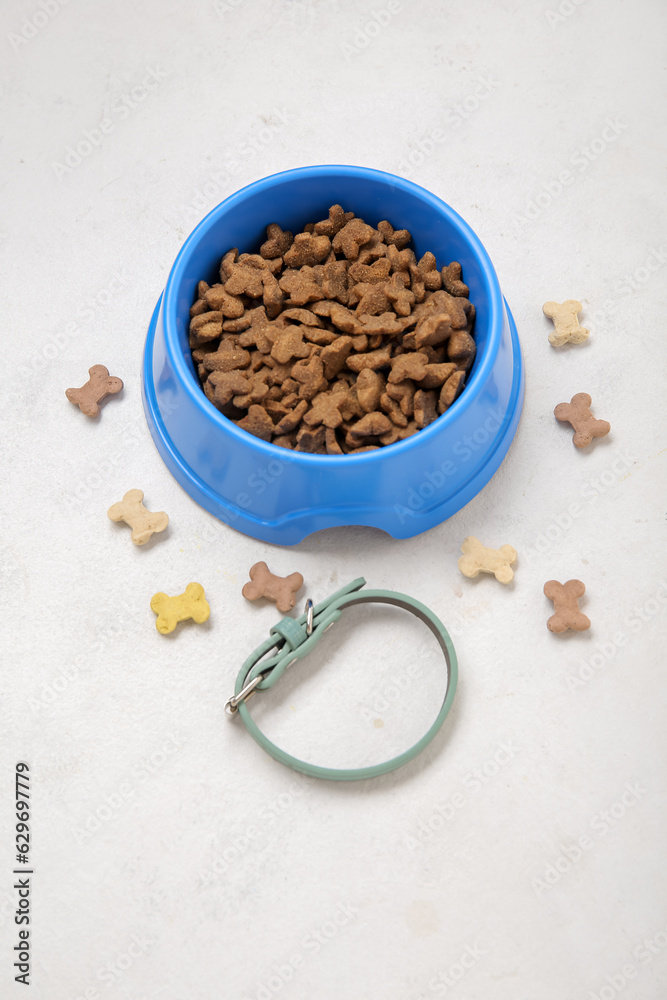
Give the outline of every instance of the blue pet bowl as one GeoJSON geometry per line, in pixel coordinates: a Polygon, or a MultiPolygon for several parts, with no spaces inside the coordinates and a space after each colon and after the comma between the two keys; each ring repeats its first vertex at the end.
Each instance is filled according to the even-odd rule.
{"type": "Polygon", "coordinates": [[[145,412],[153,439],[168,468],[191,497],[221,520],[247,535],[276,544],[293,545],[314,531],[340,525],[370,525],[399,538],[412,537],[444,521],[476,495],[496,472],[514,437],[523,403],[523,371],[517,332],[488,255],[474,232],[448,205],[416,184],[394,175],[362,167],[323,165],[285,171],[248,185],[223,201],[195,228],[179,252],[150,323],[143,362],[143,395],[145,412]],[[328,207],[337,202],[374,225],[387,218],[395,228],[409,228],[418,257],[430,249],[441,266],[459,260],[476,312],[475,334],[477,356],[464,391],[451,407],[432,424],[403,441],[359,456],[314,455],[287,450],[263,441],[239,428],[212,405],[199,385],[188,344],[189,311],[200,279],[216,281],[220,258],[231,247],[256,253],[270,221],[296,232],[308,222],[327,217],[328,207]]]}

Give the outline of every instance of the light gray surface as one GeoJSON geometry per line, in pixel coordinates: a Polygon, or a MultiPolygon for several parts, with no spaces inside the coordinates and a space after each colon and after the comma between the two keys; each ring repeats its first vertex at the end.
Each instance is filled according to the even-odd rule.
{"type": "MultiPolygon", "coordinates": [[[[25,2],[10,1],[2,9],[2,307],[4,316],[2,594],[5,625],[0,976],[3,996],[24,995],[12,981],[13,924],[11,774],[16,759],[29,760],[33,776],[33,1000],[198,1000],[264,997],[407,1000],[445,995],[469,1000],[658,999],[667,987],[667,913],[664,900],[664,651],[666,601],[664,431],[665,298],[663,5],[659,0],[552,2],[336,2],[85,2],[25,2]],[[322,533],[289,550],[261,544],[220,526],[179,489],[156,454],[142,416],[139,372],[145,327],[181,242],[202,215],[238,187],[277,170],[319,162],[357,163],[404,173],[449,202],[474,227],[489,251],[520,331],[527,372],[526,405],[517,438],[498,475],[463,511],[425,536],[403,542],[355,527],[322,533]],[[362,573],[371,586],[403,590],[430,605],[452,629],[461,661],[461,685],[451,718],[429,752],[395,775],[353,787],[304,782],[263,755],[242,729],[221,714],[239,664],[279,616],[270,606],[249,606],[239,594],[250,565],[263,557],[276,572],[301,571],[315,600],[362,573]],[[192,579],[203,583],[212,609],[210,624],[160,636],[148,604],[154,591],[179,592],[192,579]],[[468,581],[456,569],[460,543],[467,533],[519,550],[515,583],[506,589],[489,577],[468,581]],[[105,510],[133,486],[172,518],[167,535],[138,550],[105,510]],[[546,579],[582,578],[592,631],[558,637],[547,633],[546,579]],[[577,451],[551,411],[577,391],[588,391],[613,433],[584,453],[577,451]],[[91,423],[64,399],[96,362],[125,379],[125,390],[91,423]],[[583,347],[554,351],[541,304],[579,297],[592,335],[583,347]],[[55,165],[105,119],[99,146],[66,171],[55,165]]],[[[354,611],[360,629],[345,635],[340,657],[299,667],[270,722],[295,749],[364,756],[417,734],[437,696],[438,662],[428,656],[416,681],[406,670],[422,640],[418,625],[354,611]]]]}

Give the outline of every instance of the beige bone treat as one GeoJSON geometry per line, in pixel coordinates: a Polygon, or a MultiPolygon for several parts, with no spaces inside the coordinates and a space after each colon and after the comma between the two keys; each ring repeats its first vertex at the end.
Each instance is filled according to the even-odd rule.
{"type": "Polygon", "coordinates": [[[458,566],[461,573],[468,578],[476,578],[480,572],[493,574],[498,581],[504,584],[510,583],[514,576],[511,566],[517,559],[517,551],[510,545],[503,545],[498,549],[486,548],[475,536],[467,536],[461,546],[462,555],[458,561],[458,566]]]}
{"type": "Polygon", "coordinates": [[[547,627],[551,632],[560,633],[570,629],[577,631],[583,631],[589,629],[592,622],[579,610],[578,599],[585,594],[585,586],[581,581],[575,579],[567,581],[564,585],[554,579],[544,584],[544,595],[554,603],[554,614],[547,620],[547,627]]]}
{"type": "Polygon", "coordinates": [[[578,314],[584,308],[578,300],[566,300],[563,304],[553,301],[549,301],[543,304],[543,313],[553,321],[555,329],[548,335],[549,342],[555,347],[562,346],[567,343],[579,344],[585,341],[589,335],[589,330],[580,326],[578,319],[578,314]]]}
{"type": "Polygon", "coordinates": [[[81,388],[68,388],[65,395],[69,401],[78,406],[83,414],[90,417],[96,417],[100,411],[99,403],[107,396],[119,393],[123,387],[123,381],[119,378],[110,376],[107,368],[102,365],[95,365],[89,369],[89,380],[81,388]]]}
{"type": "Polygon", "coordinates": [[[126,492],[122,500],[112,505],[107,512],[109,518],[115,522],[124,522],[132,528],[131,539],[134,544],[140,546],[148,542],[154,533],[162,532],[167,528],[169,521],[168,515],[164,512],[150,512],[143,504],[144,493],[139,489],[133,489],[126,492]]]}
{"type": "Polygon", "coordinates": [[[255,601],[263,597],[273,602],[278,610],[283,613],[289,612],[295,606],[295,595],[303,585],[303,576],[297,572],[293,573],[286,577],[281,577],[271,573],[266,563],[261,561],[252,566],[249,572],[250,580],[243,586],[242,595],[249,601],[255,601]]]}
{"type": "Polygon", "coordinates": [[[610,430],[610,425],[608,421],[593,418],[590,408],[592,400],[588,393],[576,393],[569,403],[562,403],[557,405],[554,410],[554,415],[558,421],[570,423],[575,432],[572,439],[575,446],[581,448],[588,446],[593,439],[606,436],[610,430]]]}
{"type": "Polygon", "coordinates": [[[205,598],[205,590],[199,583],[191,582],[186,587],[184,593],[173,597],[161,592],[154,595],[150,603],[151,608],[158,616],[156,620],[156,627],[161,634],[171,633],[179,622],[192,619],[198,624],[206,622],[210,615],[210,607],[205,598]]]}

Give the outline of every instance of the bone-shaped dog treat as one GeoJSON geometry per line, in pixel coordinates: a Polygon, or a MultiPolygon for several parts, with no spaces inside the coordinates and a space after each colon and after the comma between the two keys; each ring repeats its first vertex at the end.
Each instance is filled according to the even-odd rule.
{"type": "Polygon", "coordinates": [[[575,446],[581,448],[588,446],[594,438],[606,436],[610,430],[610,425],[607,421],[594,418],[590,409],[592,399],[587,393],[576,393],[569,403],[562,403],[557,405],[554,410],[554,415],[559,422],[570,422],[575,432],[572,439],[575,446]]]}
{"type": "Polygon", "coordinates": [[[286,577],[280,577],[271,573],[266,563],[262,561],[253,565],[249,571],[250,581],[243,586],[242,594],[247,600],[252,601],[265,597],[274,603],[278,611],[286,613],[294,607],[296,594],[303,585],[303,576],[297,572],[293,573],[286,577]]]}
{"type": "Polygon", "coordinates": [[[498,549],[486,548],[475,536],[467,536],[461,546],[462,555],[457,562],[462,574],[469,578],[476,578],[480,572],[492,573],[498,581],[504,584],[510,583],[514,575],[511,565],[517,558],[517,552],[512,546],[507,544],[498,549]]]}
{"type": "Polygon", "coordinates": [[[115,394],[121,391],[124,385],[120,378],[110,376],[107,368],[102,365],[95,365],[89,369],[89,380],[81,388],[68,388],[65,393],[68,400],[79,407],[82,413],[91,417],[96,417],[100,411],[99,403],[107,396],[115,394]]]}
{"type": "Polygon", "coordinates": [[[578,599],[585,594],[585,586],[581,581],[574,579],[568,581],[564,584],[554,580],[548,581],[544,586],[544,595],[554,603],[554,614],[547,620],[547,627],[551,632],[560,633],[570,629],[577,631],[582,631],[590,628],[591,623],[587,616],[581,613],[578,606],[578,599]]]}
{"type": "Polygon", "coordinates": [[[126,492],[122,500],[112,505],[107,512],[109,518],[115,522],[123,521],[132,528],[131,539],[135,545],[143,545],[151,538],[154,533],[164,531],[168,525],[169,521],[168,515],[164,512],[150,512],[142,503],[144,495],[140,489],[133,489],[126,492]]]}
{"type": "Polygon", "coordinates": [[[171,633],[179,622],[192,619],[198,624],[206,622],[210,615],[210,607],[205,598],[204,588],[198,583],[192,582],[187,585],[184,593],[173,597],[161,592],[154,595],[150,603],[151,608],[158,616],[156,620],[156,626],[159,632],[163,634],[171,633]]]}
{"type": "Polygon", "coordinates": [[[578,314],[584,308],[578,300],[566,300],[563,304],[548,300],[543,306],[543,311],[545,315],[553,320],[555,329],[548,335],[549,342],[555,347],[563,346],[566,342],[577,344],[584,342],[589,337],[589,329],[579,326],[578,314]]]}

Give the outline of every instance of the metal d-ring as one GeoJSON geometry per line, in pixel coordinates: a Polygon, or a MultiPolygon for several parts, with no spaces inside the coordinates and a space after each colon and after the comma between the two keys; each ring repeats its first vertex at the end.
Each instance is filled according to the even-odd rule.
{"type": "Polygon", "coordinates": [[[313,628],[313,622],[314,608],[313,601],[309,598],[305,601],[304,611],[307,615],[306,628],[306,632],[308,637],[312,636],[313,628]]]}

